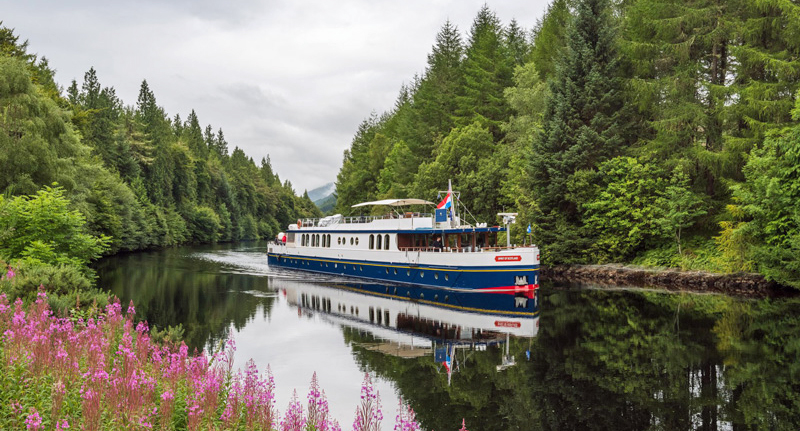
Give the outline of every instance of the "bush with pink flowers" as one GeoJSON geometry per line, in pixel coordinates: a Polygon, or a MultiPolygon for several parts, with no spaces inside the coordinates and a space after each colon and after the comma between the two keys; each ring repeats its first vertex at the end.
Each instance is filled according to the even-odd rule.
{"type": "MultiPolygon", "coordinates": [[[[339,424],[329,416],[327,400],[314,374],[306,403],[301,403],[295,395],[282,416],[275,405],[273,378],[268,368],[266,374],[260,374],[251,360],[243,371],[232,371],[233,343],[229,343],[226,349],[210,357],[203,353],[191,356],[185,344],[164,345],[151,341],[146,323],[133,323],[135,311],[132,302],[125,311],[118,301],[112,302],[101,311],[88,316],[68,318],[56,317],[48,306],[46,293],[40,292],[36,301],[26,308],[20,299],[10,304],[5,294],[0,294],[0,429],[53,430],[79,429],[88,431],[103,430],[233,430],[330,431],[341,430],[339,424]]],[[[379,395],[373,389],[371,377],[367,373],[362,388],[361,404],[357,409],[353,430],[379,430],[382,417],[379,395]]],[[[409,407],[402,405],[396,430],[419,430],[409,407]]]]}

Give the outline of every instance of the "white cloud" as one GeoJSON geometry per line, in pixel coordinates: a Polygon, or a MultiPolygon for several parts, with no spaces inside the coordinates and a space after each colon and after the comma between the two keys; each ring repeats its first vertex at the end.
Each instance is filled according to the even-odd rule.
{"type": "MultiPolygon", "coordinates": [[[[485,2],[448,0],[391,2],[386,0],[302,1],[248,0],[231,2],[178,0],[170,1],[14,1],[0,0],[4,26],[14,28],[21,39],[29,39],[29,51],[49,58],[59,84],[66,87],[73,78],[80,84],[87,69],[94,67],[103,86],[113,86],[126,104],[135,104],[142,79],[146,79],[158,102],[171,117],[178,113],[184,119],[193,108],[203,126],[210,123],[215,130],[222,128],[231,147],[238,146],[257,162],[269,154],[274,167],[283,180],[289,179],[299,193],[334,180],[342,162],[342,152],[348,147],[359,123],[373,111],[381,112],[391,108],[402,84],[424,70],[426,57],[442,24],[449,18],[465,36],[476,13],[485,2]]],[[[532,28],[545,9],[547,0],[524,1],[498,1],[486,3],[506,25],[513,17],[526,29],[532,28]]]]}

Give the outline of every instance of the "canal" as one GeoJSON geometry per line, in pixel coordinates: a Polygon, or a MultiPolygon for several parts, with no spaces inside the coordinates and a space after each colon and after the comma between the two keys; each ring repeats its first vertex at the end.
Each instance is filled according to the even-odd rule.
{"type": "Polygon", "coordinates": [[[457,430],[463,418],[470,430],[528,430],[583,429],[589,430],[798,429],[800,422],[800,303],[795,299],[753,301],[714,295],[678,294],[644,290],[603,290],[545,285],[539,290],[536,315],[506,317],[466,307],[427,307],[391,294],[395,287],[368,285],[375,294],[364,294],[364,282],[267,268],[264,243],[178,248],[110,257],[98,263],[99,284],[126,302],[133,299],[138,315],[157,330],[180,325],[189,348],[212,350],[231,338],[236,344],[235,366],[242,369],[251,358],[262,372],[269,366],[275,378],[278,410],[285,411],[293,392],[304,402],[314,372],[328,397],[332,413],[344,430],[351,427],[365,371],[373,374],[383,405],[383,430],[392,430],[400,396],[412,406],[425,430],[457,430]]]}

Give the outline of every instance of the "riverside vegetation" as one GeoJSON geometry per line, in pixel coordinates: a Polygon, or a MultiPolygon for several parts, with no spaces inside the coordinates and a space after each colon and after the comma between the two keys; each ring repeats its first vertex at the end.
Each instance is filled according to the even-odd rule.
{"type": "MultiPolygon", "coordinates": [[[[20,299],[10,305],[5,294],[0,294],[0,388],[0,429],[55,430],[79,429],[86,430],[196,430],[205,429],[228,430],[342,430],[337,421],[329,416],[327,399],[313,374],[306,405],[298,400],[296,392],[282,416],[275,405],[274,383],[270,371],[261,376],[251,360],[244,372],[232,370],[234,345],[229,341],[225,349],[208,357],[203,353],[191,357],[185,344],[154,343],[144,322],[134,323],[135,310],[132,303],[124,313],[119,301],[113,301],[103,309],[74,310],[69,316],[60,318],[53,315],[44,292],[40,292],[37,299],[26,311],[20,299]]],[[[379,394],[374,390],[370,375],[366,374],[362,385],[361,402],[355,413],[353,430],[378,431],[383,419],[379,394]]],[[[396,422],[395,430],[410,431],[419,430],[413,410],[401,404],[396,422]]],[[[13,271],[3,275],[4,283],[13,283],[13,271]]]]}

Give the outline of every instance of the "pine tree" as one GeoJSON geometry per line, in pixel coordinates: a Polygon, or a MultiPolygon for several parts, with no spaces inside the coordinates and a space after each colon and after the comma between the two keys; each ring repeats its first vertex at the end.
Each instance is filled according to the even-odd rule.
{"type": "Polygon", "coordinates": [[[549,6],[543,17],[534,28],[533,44],[529,57],[536,66],[541,79],[545,81],[556,76],[556,64],[566,45],[567,38],[566,33],[571,17],[568,5],[568,0],[554,0],[549,6]]]}
{"type": "Polygon", "coordinates": [[[733,123],[726,121],[727,109],[732,99],[730,92],[726,87],[731,61],[729,49],[733,27],[728,3],[716,0],[641,0],[631,6],[626,17],[624,36],[627,55],[632,59],[633,89],[638,98],[639,109],[649,120],[650,132],[644,135],[642,152],[668,168],[683,165],[693,165],[692,177],[698,189],[703,190],[710,196],[727,191],[719,181],[721,177],[730,176],[740,154],[728,151],[724,141],[733,123]]]}
{"type": "Polygon", "coordinates": [[[205,143],[203,133],[197,116],[194,110],[192,110],[187,119],[183,129],[183,136],[186,141],[188,146],[195,158],[202,159],[207,158],[208,152],[208,148],[205,143]]]}
{"type": "Polygon", "coordinates": [[[497,141],[501,136],[500,123],[508,117],[508,107],[503,96],[503,90],[512,85],[512,66],[503,38],[503,29],[497,16],[484,5],[473,22],[463,65],[464,81],[457,96],[456,125],[465,126],[477,120],[489,127],[497,141]]]}
{"type": "Polygon", "coordinates": [[[504,39],[507,50],[509,56],[508,63],[514,67],[523,65],[530,52],[531,47],[528,42],[524,31],[518,24],[516,20],[513,18],[504,32],[504,39]]]}
{"type": "Polygon", "coordinates": [[[800,38],[796,37],[800,25],[800,7],[797,3],[777,0],[764,0],[758,1],[736,0],[730,8],[735,14],[735,43],[731,43],[730,52],[735,59],[730,68],[734,77],[731,86],[736,95],[732,107],[735,129],[731,134],[729,145],[746,150],[761,142],[768,131],[780,128],[793,122],[790,112],[794,104],[800,84],[800,38]]]}
{"type": "Polygon", "coordinates": [[[533,195],[537,196],[540,212],[535,218],[537,238],[547,252],[544,258],[551,262],[580,260],[589,239],[582,231],[581,211],[582,199],[571,188],[572,176],[579,170],[596,168],[599,164],[621,152],[623,131],[620,125],[620,112],[623,106],[622,91],[623,83],[619,75],[612,19],[608,0],[579,0],[576,5],[576,15],[567,33],[568,46],[558,66],[558,78],[551,86],[552,95],[545,114],[543,132],[534,143],[530,167],[533,195]]]}
{"type": "Polygon", "coordinates": [[[409,148],[418,160],[430,160],[436,142],[441,140],[450,130],[454,124],[453,119],[456,109],[456,95],[462,80],[461,64],[464,53],[464,48],[457,28],[448,19],[436,36],[436,42],[427,58],[427,67],[425,73],[412,97],[413,108],[411,120],[418,131],[416,138],[406,138],[405,140],[409,148]]]}

